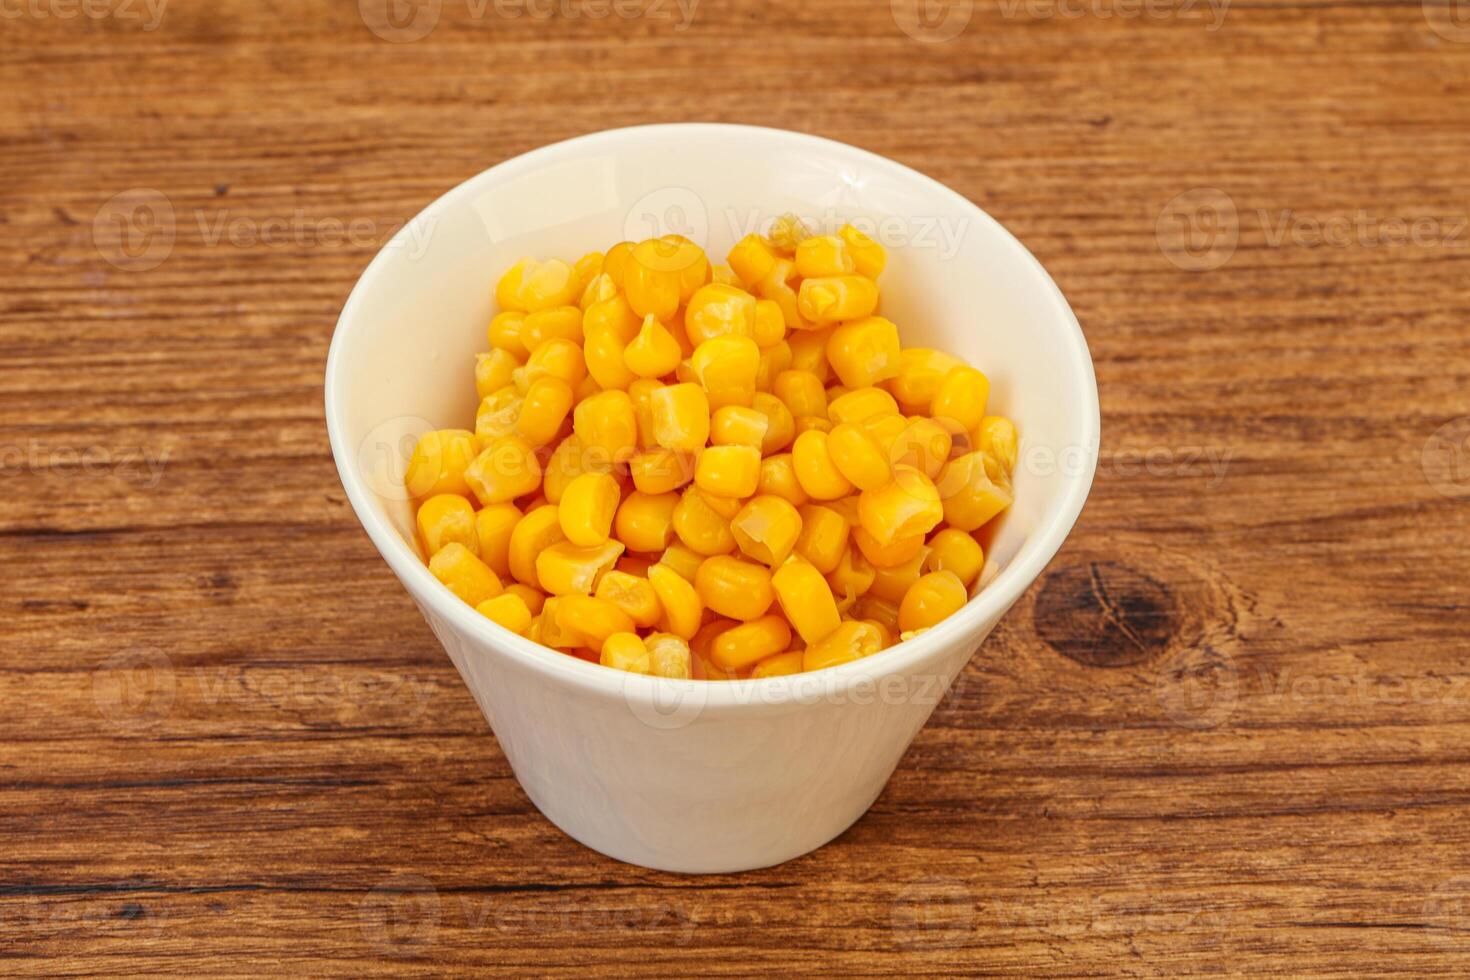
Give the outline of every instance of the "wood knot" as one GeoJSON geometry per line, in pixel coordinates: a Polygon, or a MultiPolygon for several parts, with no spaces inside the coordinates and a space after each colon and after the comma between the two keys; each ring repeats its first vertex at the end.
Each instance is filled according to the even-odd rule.
{"type": "Polygon", "coordinates": [[[1087,666],[1114,668],[1143,663],[1165,652],[1178,630],[1180,617],[1178,604],[1166,586],[1139,570],[1113,561],[1102,560],[1064,567],[1047,576],[1033,607],[1033,623],[1039,636],[1064,656],[1087,666]]]}

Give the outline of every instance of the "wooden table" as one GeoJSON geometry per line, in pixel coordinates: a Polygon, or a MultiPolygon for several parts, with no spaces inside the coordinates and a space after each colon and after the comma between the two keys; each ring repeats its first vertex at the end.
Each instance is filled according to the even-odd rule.
{"type": "Polygon", "coordinates": [[[790,3],[656,0],[423,0],[385,21],[385,0],[175,0],[9,0],[1,7],[0,298],[0,603],[0,974],[399,973],[880,974],[1465,976],[1470,970],[1470,289],[1470,21],[1451,4],[1032,0],[939,4],[917,19],[915,0],[790,3]],[[485,167],[550,141],[607,127],[687,118],[799,128],[868,147],[936,176],[985,207],[1036,252],[1074,304],[1095,354],[1105,416],[1102,472],[1074,539],[943,701],[868,817],[819,853],[758,874],[690,879],[618,865],[569,841],[532,808],[442,651],[351,515],[329,456],[321,409],[323,358],[340,304],[377,246],[435,196],[485,167]]]}

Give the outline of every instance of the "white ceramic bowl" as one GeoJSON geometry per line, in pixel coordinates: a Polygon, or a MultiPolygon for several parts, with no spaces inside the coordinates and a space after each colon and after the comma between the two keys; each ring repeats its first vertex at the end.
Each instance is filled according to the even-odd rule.
{"type": "Polygon", "coordinates": [[[589,847],[625,862],[678,872],[727,872],[775,865],[823,845],[863,816],[958,671],[1052,558],[1078,518],[1093,479],[1099,434],[1099,408],[1091,360],[1077,320],[1048,274],[1012,236],[970,201],[915,171],[860,149],[798,133],[731,125],[685,124],[605,131],[546,147],[488,169],[433,203],[378,254],[354,289],[336,327],[326,370],[326,414],[332,449],[348,498],[374,544],[418,605],[475,697],[528,796],[552,822],[589,847]],[[576,257],[619,241],[678,231],[700,242],[718,262],[737,238],[790,210],[827,232],[850,219],[888,245],[890,261],[883,279],[883,312],[899,325],[905,345],[945,348],[987,371],[993,382],[992,410],[1014,417],[1023,436],[1014,507],[996,524],[983,589],[961,612],[914,640],[858,662],[813,674],[735,682],[675,681],[624,674],[547,650],[502,629],[463,604],[433,578],[417,553],[402,476],[413,441],[427,428],[474,427],[473,355],[485,348],[495,277],[522,255],[576,257]]]}

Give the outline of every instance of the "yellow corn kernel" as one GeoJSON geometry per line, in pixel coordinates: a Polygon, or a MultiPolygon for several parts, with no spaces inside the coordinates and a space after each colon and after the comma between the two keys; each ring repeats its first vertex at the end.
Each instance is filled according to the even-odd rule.
{"type": "Polygon", "coordinates": [[[836,510],[817,504],[808,504],[800,509],[801,529],[794,549],[821,573],[825,575],[832,573],[837,567],[847,546],[851,529],[847,522],[836,510]]]}
{"type": "Polygon", "coordinates": [[[851,423],[844,423],[835,426],[828,435],[828,450],[837,469],[855,486],[863,491],[872,491],[884,487],[890,482],[892,471],[886,454],[864,427],[851,423]]]}
{"type": "Polygon", "coordinates": [[[740,510],[745,502],[743,498],[730,497],[712,493],[699,488],[698,493],[708,507],[724,519],[732,520],[740,510]]]}
{"type": "Polygon", "coordinates": [[[587,449],[576,435],[572,434],[561,440],[547,461],[543,474],[543,492],[550,503],[559,503],[571,481],[585,473],[614,473],[614,465],[610,455],[599,449],[587,449]]]}
{"type": "Polygon", "coordinates": [[[825,415],[835,424],[851,423],[856,424],[866,424],[875,419],[889,416],[900,417],[897,403],[889,393],[878,387],[863,387],[844,392],[830,401],[825,415]]]}
{"type": "Polygon", "coordinates": [[[624,241],[616,244],[609,249],[605,255],[602,268],[603,274],[608,276],[618,288],[622,289],[625,279],[626,266],[631,257],[636,244],[630,241],[624,241]]]}
{"type": "Polygon", "coordinates": [[[574,393],[570,385],[562,379],[553,377],[541,377],[531,384],[522,402],[516,425],[516,432],[531,446],[538,447],[546,445],[554,440],[571,410],[574,402],[574,393]]]}
{"type": "Polygon", "coordinates": [[[799,555],[792,555],[774,572],[771,581],[776,597],[787,619],[805,643],[811,643],[837,628],[841,620],[830,586],[817,569],[799,555]]]}
{"type": "Polygon", "coordinates": [[[690,645],[685,639],[671,633],[652,633],[643,640],[650,654],[652,675],[662,677],[676,679],[692,679],[692,659],[690,645]]]}
{"type": "Polygon", "coordinates": [[[638,446],[640,451],[646,451],[657,447],[651,394],[664,386],[661,381],[651,378],[639,378],[630,384],[627,391],[634,408],[638,437],[638,446]]]}
{"type": "Polygon", "coordinates": [[[465,471],[465,481],[483,506],[507,502],[536,491],[541,484],[541,468],[532,446],[518,436],[505,436],[491,442],[465,471]]]}
{"type": "Polygon", "coordinates": [[[672,372],[684,356],[679,344],[670,330],[650,314],[645,318],[638,336],[625,347],[624,362],[628,369],[640,378],[659,378],[672,372]]]}
{"type": "Polygon", "coordinates": [[[864,490],[859,499],[859,520],[862,527],[881,545],[887,545],[897,540],[927,533],[945,519],[945,508],[935,484],[921,472],[909,466],[898,466],[893,468],[893,481],[876,490],[864,490]]]}
{"type": "Polygon", "coordinates": [[[578,305],[584,312],[584,328],[586,327],[585,314],[593,305],[612,299],[620,294],[619,288],[612,278],[604,272],[596,276],[587,283],[582,292],[578,305]]]}
{"type": "Polygon", "coordinates": [[[464,602],[475,606],[500,594],[503,588],[496,574],[480,559],[461,543],[452,542],[435,552],[429,561],[429,569],[434,576],[464,602]]]}
{"type": "Polygon", "coordinates": [[[610,570],[602,575],[596,587],[595,597],[610,602],[630,617],[637,626],[644,629],[654,627],[662,614],[662,609],[654,589],[647,579],[617,570],[610,570]]]}
{"type": "MultiPolygon", "coordinates": [[[[839,384],[827,387],[827,394],[829,405],[848,393],[853,390],[839,384]]],[[[846,420],[839,417],[833,421],[840,422],[846,420]]],[[[829,410],[829,418],[831,417],[829,410]]]]}
{"type": "Polygon", "coordinates": [[[549,597],[544,602],[542,612],[532,626],[531,636],[536,642],[559,650],[568,651],[580,646],[583,641],[579,635],[563,631],[557,623],[556,611],[561,601],[559,597],[549,597]]]}
{"type": "Polygon", "coordinates": [[[809,645],[804,652],[803,668],[806,672],[837,666],[854,661],[881,651],[884,645],[884,639],[880,628],[870,623],[858,621],[848,621],[842,623],[830,633],[809,645]]]}
{"type": "MultiPolygon", "coordinates": [[[[888,415],[869,419],[859,424],[881,450],[888,459],[892,460],[895,448],[900,438],[908,428],[910,422],[902,416],[888,415]]],[[[930,423],[934,420],[922,420],[930,423]]]]}
{"type": "Polygon", "coordinates": [[[734,286],[712,284],[700,288],[690,300],[685,315],[685,326],[690,341],[696,346],[716,337],[734,335],[754,338],[756,329],[757,299],[742,289],[734,286]]]}
{"type": "Polygon", "coordinates": [[[674,234],[662,236],[661,241],[676,246],[679,250],[676,254],[676,261],[680,267],[680,306],[687,305],[697,291],[711,282],[712,266],[704,250],[686,236],[674,234]]]}
{"type": "Polygon", "coordinates": [[[608,637],[616,633],[632,633],[636,627],[633,618],[609,600],[588,595],[575,594],[561,597],[555,611],[558,626],[564,631],[582,637],[583,645],[591,649],[600,649],[608,637]]]}
{"type": "Polygon", "coordinates": [[[662,239],[647,240],[636,245],[623,271],[623,288],[631,306],[640,317],[652,315],[663,321],[670,321],[683,301],[687,301],[709,276],[709,263],[702,250],[687,240],[662,239]]]}
{"type": "Polygon", "coordinates": [[[719,555],[702,562],[696,577],[695,586],[706,607],[722,615],[744,622],[750,622],[764,615],[774,600],[771,571],[760,565],[727,555],[719,555]]]}
{"type": "Polygon", "coordinates": [[[729,498],[745,498],[754,495],[758,486],[761,456],[758,448],[746,445],[723,445],[706,448],[698,457],[695,474],[695,485],[708,493],[729,498]]]}
{"type": "Polygon", "coordinates": [[[505,311],[494,316],[487,328],[487,337],[492,348],[504,350],[520,360],[524,360],[530,353],[522,339],[522,332],[524,328],[525,313],[518,311],[505,311]]]}
{"type": "Polygon", "coordinates": [[[770,423],[766,416],[753,408],[732,405],[720,408],[712,415],[709,439],[714,446],[737,446],[760,447],[770,423]]]}
{"type": "Polygon", "coordinates": [[[547,598],[540,590],[519,582],[514,582],[504,587],[504,593],[514,595],[520,598],[525,605],[532,617],[540,616],[547,598]]]}
{"type": "Polygon", "coordinates": [[[1016,427],[1010,419],[997,416],[985,416],[978,427],[975,438],[975,448],[1000,462],[1008,473],[1013,473],[1018,462],[1019,439],[1016,427]]]}
{"type": "Polygon", "coordinates": [[[784,322],[790,330],[799,331],[819,329],[822,325],[813,323],[802,314],[797,285],[800,281],[793,262],[788,258],[777,259],[769,274],[754,288],[760,298],[776,303],[782,313],[784,322]]]}
{"type": "Polygon", "coordinates": [[[923,574],[922,567],[928,553],[928,547],[919,548],[913,558],[900,565],[884,568],[875,568],[872,584],[867,593],[875,597],[895,604],[900,603],[907,591],[923,574]]]}
{"type": "Polygon", "coordinates": [[[611,329],[603,329],[588,335],[584,349],[585,362],[590,377],[601,388],[607,391],[624,390],[638,377],[626,366],[625,357],[627,343],[619,338],[611,329]]]}
{"type": "Polygon", "coordinates": [[[835,465],[829,452],[828,434],[818,430],[809,430],[798,436],[794,442],[792,452],[795,471],[803,490],[812,498],[818,500],[831,500],[845,496],[853,491],[853,485],[835,465]]]}
{"type": "Polygon", "coordinates": [[[825,418],[809,416],[795,419],[795,432],[797,436],[809,431],[817,431],[829,434],[833,426],[831,422],[825,418]]]}
{"type": "Polygon", "coordinates": [[[690,483],[693,478],[695,461],[692,455],[662,448],[658,448],[638,453],[629,461],[629,468],[635,488],[642,493],[655,495],[674,491],[690,483]]]}
{"type": "Polygon", "coordinates": [[[426,555],[433,555],[446,545],[453,542],[459,543],[475,554],[479,555],[479,543],[476,531],[476,518],[474,509],[466,498],[457,494],[439,494],[426,499],[418,510],[416,516],[416,526],[426,555]]]}
{"type": "Polygon", "coordinates": [[[769,241],[757,234],[751,234],[740,240],[732,249],[727,258],[729,265],[747,289],[751,289],[767,277],[779,257],[769,241]]]}
{"type": "Polygon", "coordinates": [[[590,595],[600,574],[613,565],[625,548],[620,542],[610,540],[592,547],[579,547],[568,541],[562,541],[547,548],[535,557],[535,567],[540,588],[555,596],[590,595]]]}
{"type": "Polygon", "coordinates": [[[803,651],[797,650],[778,654],[766,658],[758,662],[751,670],[750,677],[754,679],[758,678],[793,675],[802,672],[803,666],[803,651]]]}
{"type": "Polygon", "coordinates": [[[478,453],[475,435],[467,430],[448,429],[427,432],[418,440],[412,453],[405,474],[405,487],[413,498],[420,499],[447,493],[468,496],[470,489],[465,479],[465,472],[478,453]]]}
{"type": "Polygon", "coordinates": [[[479,556],[502,578],[510,577],[509,550],[512,532],[524,515],[513,503],[503,503],[487,506],[474,515],[474,520],[479,556]]]}
{"type": "Polygon", "coordinates": [[[664,551],[670,544],[673,534],[673,513],[679,501],[679,495],[669,492],[654,495],[636,491],[627,496],[617,508],[615,527],[615,536],[633,551],[648,554],[664,551]]]}
{"type": "Polygon", "coordinates": [[[803,280],[798,297],[798,308],[802,317],[813,324],[822,325],[870,317],[877,309],[880,291],[873,281],[862,276],[850,275],[837,277],[803,280]]]}
{"type": "Polygon", "coordinates": [[[663,611],[661,622],[664,631],[674,634],[688,641],[692,640],[701,625],[704,609],[703,603],[694,585],[671,568],[662,564],[655,564],[649,568],[649,580],[659,598],[663,611]]]}
{"type": "Polygon", "coordinates": [[[766,658],[785,651],[791,643],[792,631],[786,620],[778,615],[766,615],[725,631],[716,636],[710,648],[710,660],[717,666],[729,672],[742,671],[766,658]]]}
{"type": "Polygon", "coordinates": [[[573,265],[574,279],[577,285],[578,294],[601,274],[604,261],[603,253],[596,251],[585,254],[573,265]]]}
{"type": "Polygon", "coordinates": [[[729,265],[713,265],[711,269],[711,283],[739,287],[743,284],[739,277],[729,265]]]}
{"type": "Polygon", "coordinates": [[[533,355],[543,344],[553,339],[563,339],[576,343],[583,342],[583,313],[577,306],[558,306],[549,309],[527,314],[521,332],[521,338],[524,345],[533,355]]]}
{"type": "Polygon", "coordinates": [[[843,323],[835,328],[827,343],[827,356],[832,368],[845,386],[852,389],[868,387],[895,376],[899,368],[900,350],[897,328],[891,321],[876,315],[843,323]]]}
{"type": "Polygon", "coordinates": [[[674,571],[691,584],[695,581],[699,566],[704,562],[705,556],[701,555],[678,542],[673,542],[663,553],[658,561],[674,571]]]}
{"type": "Polygon", "coordinates": [[[876,568],[888,568],[902,565],[911,560],[925,545],[924,534],[918,534],[897,538],[885,544],[878,541],[861,526],[852,529],[852,539],[868,562],[876,568]]]}
{"type": "Polygon", "coordinates": [[[683,452],[693,452],[703,449],[709,438],[711,425],[710,403],[706,392],[698,384],[682,383],[662,387],[648,396],[653,415],[654,437],[657,444],[665,449],[683,452]]]}
{"type": "Polygon", "coordinates": [[[619,507],[620,489],[618,482],[610,475],[603,473],[585,473],[573,479],[566,487],[559,505],[559,517],[564,535],[571,543],[580,547],[592,547],[608,541],[614,517],[619,507]]]}
{"type": "Polygon", "coordinates": [[[827,580],[838,602],[839,608],[845,608],[864,595],[871,589],[876,577],[876,570],[861,553],[861,549],[855,545],[849,545],[843,552],[835,569],[827,576],[827,580]]]}
{"type": "Polygon", "coordinates": [[[496,348],[489,352],[478,354],[476,363],[475,376],[477,394],[482,399],[512,383],[515,370],[522,366],[522,362],[507,350],[496,348]]]}
{"type": "Polygon", "coordinates": [[[937,532],[928,542],[930,550],[923,567],[924,572],[948,571],[954,573],[967,590],[974,585],[983,569],[985,560],[983,548],[970,534],[950,527],[937,532]]]}
{"type": "Polygon", "coordinates": [[[573,267],[558,258],[539,263],[533,259],[523,259],[509,270],[497,286],[496,297],[503,309],[516,310],[532,313],[574,303],[580,292],[573,267]]]}
{"type": "Polygon", "coordinates": [[[780,453],[788,449],[797,434],[795,420],[788,409],[778,398],[766,392],[759,391],[754,394],[751,407],[765,417],[766,428],[759,447],[763,455],[770,455],[780,453]]]}
{"type": "Polygon", "coordinates": [[[969,596],[961,581],[952,571],[938,571],[923,576],[908,589],[901,602],[898,623],[899,629],[904,632],[930,628],[957,612],[968,602],[969,596]]]}
{"type": "Polygon", "coordinates": [[[557,377],[575,389],[588,376],[583,349],[575,342],[569,339],[557,337],[545,341],[534,351],[526,363],[525,377],[530,384],[542,377],[557,377]]]}
{"type": "Polygon", "coordinates": [[[807,503],[810,499],[802,488],[796,476],[791,453],[782,453],[762,459],[760,477],[757,490],[761,494],[776,496],[799,508],[807,503]]]}
{"type": "Polygon", "coordinates": [[[736,543],[729,525],[729,520],[713,509],[695,486],[691,486],[684,492],[674,510],[673,517],[674,530],[682,543],[696,553],[707,556],[726,555],[735,549],[736,543]]]}
{"type": "Polygon", "coordinates": [[[886,382],[885,386],[907,413],[927,413],[942,383],[952,369],[963,366],[963,362],[947,353],[925,348],[909,348],[901,350],[898,372],[886,382]]]}
{"type": "Polygon", "coordinates": [[[560,525],[558,506],[552,505],[528,511],[512,530],[508,552],[508,560],[511,572],[517,581],[531,588],[541,588],[536,568],[536,561],[539,555],[551,547],[566,540],[560,525]]]}
{"type": "Polygon", "coordinates": [[[811,232],[799,216],[793,213],[786,213],[773,220],[767,237],[776,251],[789,257],[794,255],[800,244],[811,236],[811,232]]]}
{"type": "Polygon", "coordinates": [[[972,452],[952,460],[941,473],[937,485],[942,501],[944,520],[953,528],[963,531],[973,531],[983,526],[1011,505],[1013,493],[1009,477],[1000,463],[988,454],[981,452],[972,452]]]}
{"type": "Polygon", "coordinates": [[[610,334],[623,345],[632,341],[642,327],[643,318],[635,312],[621,293],[615,293],[611,298],[593,303],[583,316],[583,334],[589,343],[595,335],[610,334]]]}
{"type": "Polygon", "coordinates": [[[515,386],[507,386],[484,398],[477,410],[475,436],[483,446],[497,439],[515,434],[524,399],[515,386]]]}
{"type": "Polygon", "coordinates": [[[828,418],[827,394],[820,379],[810,372],[792,369],[782,372],[773,380],[772,393],[783,402],[794,418],[809,417],[828,418]]]}
{"type": "Polygon", "coordinates": [[[780,305],[774,301],[762,299],[757,301],[753,338],[759,347],[763,349],[776,345],[786,339],[788,330],[780,305]]]}
{"type": "Polygon", "coordinates": [[[852,495],[834,500],[825,502],[825,506],[839,514],[848,524],[851,529],[860,526],[860,520],[858,507],[859,495],[852,495]]]}
{"type": "Polygon", "coordinates": [[[935,419],[945,422],[952,420],[955,427],[968,433],[977,430],[985,416],[985,411],[989,396],[990,384],[988,378],[981,372],[969,366],[961,366],[951,370],[941,383],[931,404],[929,414],[935,419]]]}
{"type": "Polygon", "coordinates": [[[888,457],[894,465],[906,465],[922,472],[932,480],[938,476],[949,459],[953,445],[953,437],[946,427],[933,419],[917,418],[905,423],[902,430],[889,448],[888,457]]]}
{"type": "Polygon", "coordinates": [[[651,671],[651,657],[645,642],[634,632],[620,632],[607,637],[600,650],[599,663],[603,666],[631,673],[648,675],[651,671]]]}
{"type": "Polygon", "coordinates": [[[749,405],[755,392],[755,382],[760,362],[760,351],[753,339],[744,336],[728,335],[702,342],[695,350],[690,360],[691,369],[706,392],[711,409],[717,409],[726,405],[749,405]]]}
{"type": "Polygon", "coordinates": [[[892,644],[892,637],[899,634],[899,605],[871,596],[865,596],[856,602],[853,609],[853,618],[873,623],[882,627],[884,634],[884,648],[892,644]]]}
{"type": "Polygon", "coordinates": [[[790,367],[792,356],[789,342],[783,340],[771,346],[760,348],[760,357],[755,381],[757,392],[769,392],[773,385],[775,377],[790,367]]]}
{"type": "Polygon", "coordinates": [[[831,375],[830,363],[825,349],[835,327],[825,327],[790,334],[787,339],[792,349],[793,358],[791,369],[805,372],[813,375],[824,384],[828,381],[831,375]]]}
{"type": "Polygon", "coordinates": [[[842,238],[854,260],[857,272],[865,277],[876,280],[886,268],[886,252],[883,246],[860,230],[849,224],[838,230],[838,236],[842,238]]]}
{"type": "Polygon", "coordinates": [[[847,244],[840,236],[828,235],[808,238],[800,243],[795,252],[795,262],[798,273],[805,279],[816,279],[852,275],[856,270],[856,263],[848,248],[847,244]]]}
{"type": "Polygon", "coordinates": [[[778,566],[789,556],[803,530],[802,517],[792,504],[778,496],[763,495],[755,497],[745,504],[731,521],[731,531],[742,553],[770,567],[778,566]]]}
{"type": "Polygon", "coordinates": [[[531,625],[532,616],[523,599],[515,594],[505,592],[476,605],[477,612],[513,633],[524,636],[531,625]]]}
{"type": "Polygon", "coordinates": [[[605,458],[617,463],[630,459],[637,452],[637,421],[632,402],[626,391],[612,390],[600,393],[579,403],[574,410],[574,430],[585,447],[606,454],[605,458]]]}

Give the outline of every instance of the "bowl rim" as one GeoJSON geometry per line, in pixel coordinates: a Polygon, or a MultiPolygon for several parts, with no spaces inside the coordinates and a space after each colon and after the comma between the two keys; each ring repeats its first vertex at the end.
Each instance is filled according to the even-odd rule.
{"type": "Polygon", "coordinates": [[[1100,409],[1094,365],[1083,331],[1069,303],[1044,267],[1020,241],[981,207],[944,184],[908,166],[856,146],[798,131],[728,123],[683,122],[642,125],[597,131],[549,144],[503,161],[463,181],[430,203],[383,245],[354,284],[335,325],[325,368],[324,401],[329,440],[338,474],[354,513],[381,556],[415,599],[452,626],[524,668],[586,692],[618,698],[654,710],[696,692],[702,708],[765,706],[800,702],[797,678],[820,678],[824,694],[849,695],[855,686],[910,672],[958,644],[987,621],[1003,616],[1050,564],[1081,515],[1095,478],[1100,440],[1100,409]],[[441,585],[414,551],[376,510],[344,435],[346,424],[339,406],[337,381],[359,309],[394,253],[423,218],[450,209],[489,186],[569,153],[648,137],[714,132],[745,135],[847,155],[902,180],[928,185],[1006,243],[1038,272],[1057,314],[1069,328],[1072,351],[1066,383],[1081,388],[1080,413],[1086,440],[1084,472],[1067,476],[1060,498],[1022,547],[1022,551],[961,610],[919,636],[857,661],[799,675],[717,682],[661,678],[618,671],[568,655],[553,655],[544,647],[507,630],[482,615],[441,585]]]}

